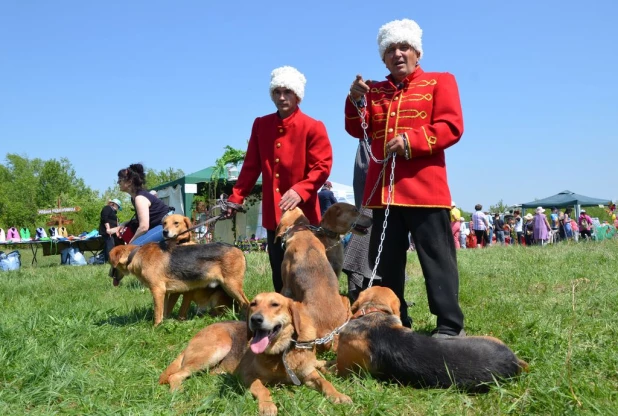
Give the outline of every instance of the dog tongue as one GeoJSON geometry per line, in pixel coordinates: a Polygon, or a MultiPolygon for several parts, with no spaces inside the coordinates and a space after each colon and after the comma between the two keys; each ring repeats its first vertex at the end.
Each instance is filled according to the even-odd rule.
{"type": "Polygon", "coordinates": [[[258,354],[263,353],[268,346],[269,340],[267,332],[259,330],[255,332],[255,333],[251,341],[250,347],[253,353],[258,354]]]}

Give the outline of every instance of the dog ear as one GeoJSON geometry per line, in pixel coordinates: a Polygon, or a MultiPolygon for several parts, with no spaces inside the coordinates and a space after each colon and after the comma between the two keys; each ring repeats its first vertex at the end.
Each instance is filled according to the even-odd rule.
{"type": "Polygon", "coordinates": [[[392,310],[393,314],[400,318],[401,318],[400,309],[401,304],[397,296],[393,293],[392,292],[392,296],[390,298],[390,303],[389,305],[392,310]]]}
{"type": "Polygon", "coordinates": [[[300,310],[303,306],[301,304],[290,299],[288,308],[292,319],[292,323],[296,334],[299,335],[302,327],[300,310]]]}
{"type": "Polygon", "coordinates": [[[253,335],[249,325],[250,317],[250,311],[251,310],[247,309],[246,317],[247,337],[247,341],[249,341],[252,339],[253,335]]]}
{"type": "Polygon", "coordinates": [[[277,227],[275,232],[275,236],[274,241],[275,242],[280,239],[282,235],[284,235],[287,230],[287,225],[282,222],[280,222],[277,227]]]}

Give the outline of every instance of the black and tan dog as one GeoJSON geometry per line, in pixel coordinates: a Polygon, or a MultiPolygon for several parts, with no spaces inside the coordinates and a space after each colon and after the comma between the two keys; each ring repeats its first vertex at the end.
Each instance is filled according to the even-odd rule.
{"type": "MultiPolygon", "coordinates": [[[[179,310],[178,317],[181,320],[185,320],[192,302],[196,303],[198,307],[198,314],[208,311],[211,316],[218,316],[238,305],[234,305],[233,300],[220,286],[213,288],[202,288],[183,293],[182,303],[179,310]]],[[[162,222],[163,230],[163,235],[166,240],[167,250],[173,250],[176,246],[196,244],[192,239],[191,228],[191,221],[188,217],[178,214],[172,214],[164,218],[162,222]]],[[[167,311],[172,311],[181,293],[171,293],[168,298],[167,311]]]]}
{"type": "MultiPolygon", "coordinates": [[[[299,208],[284,212],[275,234],[282,239],[285,249],[282,265],[283,294],[303,304],[312,320],[317,332],[317,336],[321,338],[331,333],[345,322],[349,316],[349,302],[345,302],[339,292],[339,285],[337,277],[326,255],[325,247],[316,236],[311,228],[307,227],[310,223],[299,208]]],[[[320,348],[330,348],[329,343],[320,348]]],[[[336,341],[332,346],[336,350],[336,341]]]]}
{"type": "Polygon", "coordinates": [[[296,348],[296,342],[310,341],[315,339],[315,329],[303,305],[277,293],[261,293],[251,302],[247,322],[231,321],[212,324],[199,332],[189,343],[187,347],[160,376],[159,384],[169,384],[172,391],[178,389],[183,381],[195,372],[208,369],[214,373],[236,373],[258,401],[261,415],[273,415],[277,413],[277,409],[266,386],[274,384],[303,384],[320,391],[335,403],[351,403],[351,398],[337,391],[334,386],[319,374],[316,368],[323,364],[316,359],[314,348],[296,348]]]}
{"type": "Polygon", "coordinates": [[[337,357],[337,369],[339,374],[344,376],[354,372],[368,372],[376,378],[394,380],[404,384],[419,387],[447,388],[453,386],[472,392],[485,392],[496,379],[505,379],[518,375],[522,369],[527,371],[528,364],[520,359],[499,339],[491,337],[475,336],[438,339],[416,333],[402,325],[399,316],[399,300],[390,288],[372,287],[360,293],[358,300],[352,306],[353,317],[340,333],[337,357]]]}
{"type": "Polygon", "coordinates": [[[215,243],[200,245],[186,245],[178,246],[172,250],[166,250],[163,243],[149,243],[142,246],[128,245],[114,247],[110,253],[110,262],[120,273],[121,277],[114,277],[114,285],[117,286],[124,275],[132,274],[151,290],[154,303],[154,325],[160,324],[164,316],[168,316],[170,312],[167,296],[172,293],[185,293],[193,290],[219,286],[239,304],[242,309],[248,307],[248,300],[243,291],[243,283],[246,266],[244,255],[241,250],[231,245],[220,243],[215,243]]]}
{"type": "Polygon", "coordinates": [[[325,247],[327,257],[337,277],[341,274],[344,258],[344,248],[341,242],[341,237],[349,232],[365,236],[372,225],[372,218],[360,213],[358,209],[353,205],[346,203],[335,203],[328,208],[322,217],[319,227],[314,232],[325,247]]]}

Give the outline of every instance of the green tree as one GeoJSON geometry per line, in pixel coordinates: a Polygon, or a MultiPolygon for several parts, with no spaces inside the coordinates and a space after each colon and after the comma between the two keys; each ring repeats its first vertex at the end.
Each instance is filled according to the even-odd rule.
{"type": "Polygon", "coordinates": [[[159,171],[152,169],[147,169],[145,176],[146,180],[146,185],[149,189],[165,183],[170,182],[183,177],[186,174],[180,169],[174,169],[170,167],[169,169],[159,171]]]}
{"type": "Polygon", "coordinates": [[[63,158],[59,160],[52,159],[46,161],[36,158],[31,160],[26,157],[14,154],[7,154],[5,164],[0,165],[0,224],[9,226],[35,228],[40,226],[46,227],[51,215],[39,215],[37,209],[56,208],[59,200],[63,207],[80,207],[80,213],[64,213],[66,219],[72,219],[74,223],[66,226],[70,234],[78,234],[84,231],[89,231],[97,227],[100,211],[104,202],[97,192],[86,186],[83,180],[77,176],[68,159],[63,158]]]}
{"type": "Polygon", "coordinates": [[[489,210],[489,212],[494,213],[503,213],[507,211],[508,205],[505,204],[501,198],[496,204],[492,205],[490,205],[489,210]]]}

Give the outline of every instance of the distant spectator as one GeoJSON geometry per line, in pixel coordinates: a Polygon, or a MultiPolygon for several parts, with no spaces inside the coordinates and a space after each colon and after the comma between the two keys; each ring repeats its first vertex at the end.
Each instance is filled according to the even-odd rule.
{"type": "Polygon", "coordinates": [[[456,207],[456,203],[452,200],[450,215],[451,227],[455,243],[456,248],[460,248],[460,233],[461,225],[460,221],[461,215],[460,210],[456,207]]]}
{"type": "Polygon", "coordinates": [[[551,230],[551,227],[548,220],[545,214],[545,209],[541,207],[537,207],[533,222],[534,232],[534,239],[537,245],[544,245],[548,242],[551,230]]]}
{"type": "Polygon", "coordinates": [[[489,223],[487,218],[482,211],[482,205],[478,203],[475,207],[475,213],[472,214],[473,230],[476,237],[477,248],[480,248],[483,244],[488,247],[489,243],[488,236],[489,223]]]}
{"type": "Polygon", "coordinates": [[[525,246],[529,246],[533,245],[534,241],[534,217],[531,213],[527,213],[524,218],[525,222],[523,226],[524,232],[524,236],[525,246]]]}
{"type": "Polygon", "coordinates": [[[504,228],[505,224],[503,220],[500,218],[500,214],[496,213],[494,219],[493,223],[494,225],[496,238],[496,242],[502,244],[500,245],[505,245],[505,233],[504,228]]]}
{"type": "Polygon", "coordinates": [[[122,210],[122,205],[120,199],[111,199],[103,208],[100,214],[99,234],[103,237],[105,245],[103,250],[105,262],[109,261],[109,253],[115,245],[120,244],[121,240],[117,236],[113,229],[118,226],[117,210],[118,211],[122,210]]]}
{"type": "Polygon", "coordinates": [[[573,231],[571,223],[572,217],[572,208],[567,208],[564,213],[563,220],[562,218],[562,222],[564,229],[565,239],[569,239],[573,238],[573,231]]]}
{"type": "Polygon", "coordinates": [[[324,215],[325,211],[332,205],[338,202],[332,191],[332,184],[330,181],[326,181],[322,188],[318,193],[319,203],[320,205],[321,215],[324,215]]]}
{"type": "Polygon", "coordinates": [[[488,241],[487,245],[491,246],[493,242],[494,231],[493,216],[490,212],[486,211],[485,214],[488,224],[487,232],[488,236],[488,241]]]}
{"type": "Polygon", "coordinates": [[[462,249],[466,249],[466,244],[467,238],[470,233],[470,231],[468,225],[465,220],[465,219],[462,215],[459,219],[460,225],[460,231],[459,238],[460,248],[462,249]]]}
{"type": "Polygon", "coordinates": [[[586,211],[583,208],[580,212],[580,215],[578,221],[579,233],[582,238],[591,239],[592,227],[593,225],[591,217],[587,215],[586,211]]]}
{"type": "Polygon", "coordinates": [[[521,216],[521,214],[519,210],[515,210],[517,211],[514,211],[515,217],[515,227],[514,225],[517,241],[520,245],[524,244],[524,229],[523,231],[524,220],[521,216]]]}

